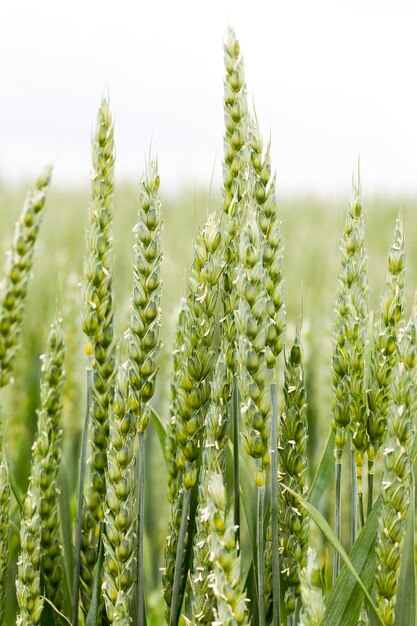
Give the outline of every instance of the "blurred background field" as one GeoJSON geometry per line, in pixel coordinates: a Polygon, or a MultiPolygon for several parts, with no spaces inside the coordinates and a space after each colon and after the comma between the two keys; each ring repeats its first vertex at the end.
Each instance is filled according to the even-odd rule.
{"type": "MultiPolygon", "coordinates": [[[[70,491],[74,493],[76,477],[75,470],[85,398],[85,360],[80,319],[81,290],[79,286],[83,263],[84,236],[90,189],[65,189],[52,185],[35,257],[33,281],[30,286],[24,325],[22,346],[16,363],[14,384],[8,388],[2,401],[3,416],[8,424],[8,451],[15,479],[22,493],[26,490],[30,460],[30,451],[35,431],[39,392],[40,356],[44,350],[48,328],[57,309],[63,315],[67,346],[63,444],[70,491]]],[[[330,366],[332,312],[339,261],[338,242],[348,198],[305,196],[280,197],[279,203],[285,246],[284,254],[288,327],[287,346],[293,339],[295,322],[303,307],[303,330],[309,398],[310,452],[310,481],[326,440],[330,422],[330,366]]],[[[217,190],[192,189],[173,195],[165,194],[163,180],[161,186],[164,221],[163,245],[164,251],[163,276],[162,323],[163,348],[160,357],[160,372],[153,404],[165,423],[168,415],[170,355],[178,308],[185,289],[187,273],[193,254],[193,241],[198,227],[203,224],[209,212],[220,209],[220,196],[217,190]]],[[[407,302],[410,309],[417,286],[417,198],[365,197],[364,202],[367,214],[367,243],[371,310],[375,309],[384,286],[387,253],[396,217],[403,213],[407,252],[407,302]]],[[[136,197],[138,185],[116,182],[114,230],[114,248],[117,334],[123,351],[123,337],[128,321],[133,255],[133,228],[136,218],[136,197]]],[[[159,443],[152,425],[147,434],[148,453],[146,522],[147,532],[146,557],[148,584],[157,590],[162,561],[161,554],[165,541],[167,506],[166,476],[159,443]]],[[[12,188],[0,186],[0,238],[4,261],[25,194],[25,187],[12,188]]],[[[161,606],[159,593],[155,592],[155,611],[161,606]]],[[[11,566],[9,579],[14,580],[15,573],[11,566]]],[[[13,596],[8,600],[12,611],[13,596]]]]}

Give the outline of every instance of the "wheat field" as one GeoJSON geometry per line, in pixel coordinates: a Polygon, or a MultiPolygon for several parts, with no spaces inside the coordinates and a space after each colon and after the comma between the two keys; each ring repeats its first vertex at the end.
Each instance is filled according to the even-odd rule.
{"type": "Polygon", "coordinates": [[[92,143],[91,189],[58,189],[49,168],[28,189],[0,185],[0,240],[5,253],[0,312],[1,465],[0,473],[0,624],[145,625],[301,625],[415,624],[416,616],[414,463],[416,459],[417,361],[417,198],[369,197],[355,163],[351,197],[282,196],[266,140],[248,103],[242,52],[231,28],[225,40],[223,188],[219,189],[186,189],[174,196],[166,193],[158,172],[158,158],[150,156],[136,185],[114,179],[115,143],[113,115],[106,98],[100,103],[92,143]]]}

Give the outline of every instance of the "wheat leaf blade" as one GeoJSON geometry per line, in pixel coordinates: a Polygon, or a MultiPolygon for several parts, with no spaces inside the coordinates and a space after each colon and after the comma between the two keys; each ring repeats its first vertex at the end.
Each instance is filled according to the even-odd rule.
{"type": "MultiPolygon", "coordinates": [[[[383,623],[377,613],[376,605],[373,602],[368,590],[343,547],[341,543],[338,540],[328,523],[318,510],[294,491],[287,487],[283,487],[293,495],[307,511],[311,518],[339,554],[344,562],[346,567],[359,585],[362,591],[366,597],[371,608],[374,614],[377,618],[377,623],[383,626],[383,623]]],[[[341,621],[345,626],[349,626],[350,623],[346,621],[341,621]]],[[[354,622],[350,622],[353,626],[354,622]]]]}
{"type": "Polygon", "coordinates": [[[332,430],[330,432],[321,459],[309,491],[308,500],[313,506],[318,507],[323,496],[327,492],[330,483],[334,475],[334,442],[335,436],[332,430]]]}
{"type": "Polygon", "coordinates": [[[167,458],[166,441],[167,435],[166,429],[160,417],[153,407],[150,405],[150,416],[152,420],[158,440],[160,444],[162,453],[166,462],[167,458]]]}

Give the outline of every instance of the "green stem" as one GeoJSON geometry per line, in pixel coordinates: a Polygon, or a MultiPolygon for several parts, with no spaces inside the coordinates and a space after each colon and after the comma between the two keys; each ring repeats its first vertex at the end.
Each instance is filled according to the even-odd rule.
{"type": "MultiPolygon", "coordinates": [[[[336,457],[335,470],[336,474],[335,493],[335,521],[334,519],[335,534],[338,540],[341,541],[341,480],[342,468],[341,464],[342,458],[342,450],[336,450],[336,457]]],[[[335,549],[333,565],[333,585],[338,575],[340,568],[340,558],[339,554],[335,549]]]]}
{"type": "Polygon", "coordinates": [[[145,478],[145,447],[144,432],[139,430],[138,435],[139,448],[138,452],[139,458],[138,467],[139,487],[138,520],[137,560],[137,622],[138,626],[145,626],[146,622],[144,594],[144,568],[143,557],[144,535],[144,515],[145,511],[144,502],[145,478]]]}
{"type": "Polygon", "coordinates": [[[272,416],[271,435],[272,439],[271,458],[271,521],[272,543],[272,587],[273,603],[272,607],[273,611],[273,626],[279,626],[280,622],[279,618],[280,612],[280,571],[279,548],[279,530],[278,507],[279,492],[278,471],[278,414],[277,391],[277,385],[274,381],[270,386],[272,402],[272,416]]]}
{"type": "Polygon", "coordinates": [[[259,620],[259,626],[265,626],[265,593],[264,576],[265,572],[264,553],[264,513],[265,491],[265,484],[258,487],[257,512],[257,568],[258,590],[259,596],[258,600],[259,620]]]}
{"type": "Polygon", "coordinates": [[[232,395],[232,424],[233,446],[233,458],[234,480],[234,523],[236,531],[236,541],[238,553],[240,549],[240,487],[239,464],[239,392],[236,380],[234,383],[232,395]]]}
{"type": "Polygon", "coordinates": [[[77,488],[77,501],[76,520],[75,535],[74,558],[73,592],[72,603],[73,626],[78,626],[78,612],[80,579],[81,555],[82,522],[83,520],[83,503],[86,463],[88,437],[89,423],[92,389],[92,357],[89,355],[87,366],[87,393],[85,413],[81,444],[79,470],[77,488]]]}
{"type": "Polygon", "coordinates": [[[351,487],[352,491],[351,495],[352,501],[352,517],[351,524],[352,522],[351,533],[351,541],[353,546],[356,541],[357,537],[358,519],[358,496],[357,475],[356,470],[355,451],[351,449],[351,480],[352,482],[351,487]]]}
{"type": "Polygon", "coordinates": [[[359,502],[359,516],[361,527],[362,528],[365,524],[364,505],[363,498],[363,494],[362,492],[358,494],[359,502]]]}
{"type": "Polygon", "coordinates": [[[373,506],[373,485],[374,481],[373,466],[374,465],[373,461],[369,461],[371,462],[368,462],[368,491],[367,512],[367,516],[369,516],[373,506]]]}
{"type": "Polygon", "coordinates": [[[186,532],[187,532],[188,520],[190,508],[191,490],[189,489],[185,489],[183,497],[182,512],[180,528],[178,539],[178,544],[176,556],[174,577],[170,618],[169,626],[177,626],[178,618],[178,614],[181,608],[178,605],[179,598],[184,557],[186,532]]]}

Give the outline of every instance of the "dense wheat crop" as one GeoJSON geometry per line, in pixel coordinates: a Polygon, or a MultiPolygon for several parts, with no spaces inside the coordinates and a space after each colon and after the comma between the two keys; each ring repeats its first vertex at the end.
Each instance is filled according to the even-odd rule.
{"type": "Polygon", "coordinates": [[[100,102],[92,144],[91,190],[56,190],[48,168],[29,190],[18,218],[21,191],[0,186],[0,240],[7,254],[0,297],[0,624],[168,625],[294,625],[416,624],[414,463],[417,455],[417,311],[413,296],[417,285],[417,219],[415,199],[366,198],[358,171],[350,198],[283,198],[258,121],[248,105],[243,59],[237,39],[230,29],[225,40],[223,184],[217,192],[185,191],[178,197],[167,197],[155,157],[146,161],[138,187],[121,185],[114,177],[116,131],[107,99],[100,102]]]}

